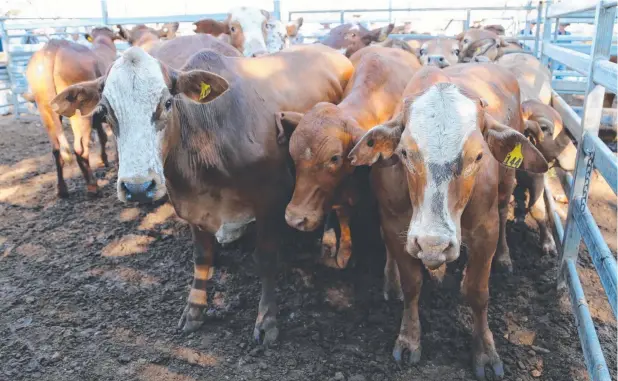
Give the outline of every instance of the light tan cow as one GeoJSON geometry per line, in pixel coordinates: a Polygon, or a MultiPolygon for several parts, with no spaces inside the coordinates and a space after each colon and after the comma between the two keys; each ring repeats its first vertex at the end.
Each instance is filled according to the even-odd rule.
{"type": "Polygon", "coordinates": [[[460,48],[459,43],[456,39],[438,37],[438,38],[424,42],[418,52],[421,63],[425,66],[435,66],[441,68],[443,68],[457,64],[459,61],[460,48]]]}

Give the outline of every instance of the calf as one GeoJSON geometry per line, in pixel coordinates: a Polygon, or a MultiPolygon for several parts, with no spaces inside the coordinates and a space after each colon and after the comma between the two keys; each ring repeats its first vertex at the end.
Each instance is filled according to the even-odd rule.
{"type": "MultiPolygon", "coordinates": [[[[36,102],[43,125],[48,133],[57,170],[57,192],[60,197],[68,197],[68,190],[63,175],[64,162],[70,162],[72,157],[68,142],[63,131],[60,117],[50,105],[51,100],[70,85],[84,81],[93,80],[103,75],[116,57],[116,48],[113,40],[118,37],[108,28],[94,28],[88,37],[92,42],[91,48],[70,41],[53,39],[31,57],[26,70],[26,76],[31,92],[29,98],[36,102]]],[[[70,122],[74,137],[74,153],[78,164],[87,184],[88,195],[95,195],[98,191],[97,183],[89,164],[89,151],[92,126],[97,130],[101,147],[101,159],[105,166],[109,165],[105,148],[107,136],[102,126],[102,121],[99,115],[71,115],[70,122]]]]}
{"type": "Polygon", "coordinates": [[[396,361],[401,362],[405,351],[409,351],[411,363],[419,362],[421,353],[418,302],[422,281],[421,266],[436,269],[458,258],[462,243],[466,246],[468,259],[462,282],[462,293],[473,309],[472,354],[476,378],[485,379],[485,365],[490,365],[496,376],[501,377],[505,374],[487,322],[489,273],[495,251],[507,249],[504,239],[505,220],[500,217],[506,211],[514,182],[514,168],[540,173],[548,170],[545,159],[523,134],[524,124],[520,108],[519,91],[516,79],[504,69],[492,64],[473,65],[459,65],[441,70],[431,67],[417,71],[404,92],[404,102],[398,115],[389,122],[375,127],[365,134],[349,154],[353,165],[372,165],[382,159],[382,168],[373,166],[371,175],[379,202],[382,227],[389,252],[394,256],[399,269],[404,297],[404,309],[400,332],[393,353],[396,361]],[[404,244],[400,232],[407,232],[404,244]]]}
{"type": "Polygon", "coordinates": [[[374,42],[381,42],[385,40],[393,29],[395,24],[390,24],[384,27],[378,28],[370,31],[360,24],[355,23],[341,24],[335,28],[330,30],[328,34],[322,38],[319,42],[330,47],[338,50],[349,57],[357,51],[374,42]]]}
{"type": "MultiPolygon", "coordinates": [[[[326,265],[336,268],[345,268],[351,255],[352,245],[349,223],[351,209],[356,201],[356,183],[368,180],[355,172],[347,156],[358,139],[371,127],[390,119],[408,81],[420,66],[415,56],[398,49],[370,46],[357,51],[350,59],[355,67],[355,72],[344,92],[344,99],[340,104],[320,103],[304,114],[285,111],[279,116],[281,129],[293,130],[290,140],[290,153],[296,167],[296,183],[293,196],[286,209],[285,218],[290,226],[302,231],[312,231],[318,228],[332,208],[338,216],[340,236],[339,248],[333,250],[322,258],[326,265]]],[[[395,264],[389,257],[386,268],[385,294],[388,298],[388,289],[400,290],[395,264]]]]}
{"type": "Polygon", "coordinates": [[[270,20],[270,12],[251,7],[239,7],[229,10],[227,19],[222,22],[211,19],[200,20],[195,23],[194,32],[210,34],[227,42],[236,48],[245,56],[250,57],[279,51],[289,44],[289,39],[294,38],[298,35],[298,31],[302,25],[303,19],[301,18],[285,26],[278,20],[270,20]]]}
{"type": "Polygon", "coordinates": [[[419,51],[419,56],[421,63],[425,66],[435,66],[441,68],[443,68],[454,65],[458,63],[460,51],[459,47],[459,43],[457,40],[450,38],[438,38],[424,42],[419,51]]]}
{"type": "MultiPolygon", "coordinates": [[[[262,290],[254,332],[255,340],[271,343],[278,335],[275,293],[276,258],[284,220],[284,211],[293,183],[288,164],[287,147],[278,143],[275,116],[279,111],[306,112],[318,102],[338,102],[353,71],[350,61],[334,50],[320,45],[293,47],[281,52],[257,58],[225,57],[212,50],[203,50],[195,54],[179,72],[137,47],[129,49],[114,64],[105,78],[72,86],[57,96],[53,102],[61,114],[72,115],[78,108],[84,115],[99,107],[107,116],[118,138],[119,166],[117,189],[120,201],[149,201],[160,199],[167,192],[177,215],[190,224],[195,246],[194,257],[195,265],[193,286],[179,324],[184,331],[192,331],[201,326],[207,302],[206,283],[213,273],[214,244],[232,242],[240,237],[249,223],[256,221],[257,244],[254,256],[262,282],[262,290]]],[[[161,50],[157,57],[162,57],[167,53],[161,50]]]]}

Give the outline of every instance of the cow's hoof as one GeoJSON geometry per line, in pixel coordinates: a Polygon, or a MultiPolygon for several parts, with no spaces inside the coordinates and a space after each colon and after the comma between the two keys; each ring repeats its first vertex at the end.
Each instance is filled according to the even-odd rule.
{"type": "Polygon", "coordinates": [[[254,340],[260,345],[268,346],[272,344],[277,340],[279,332],[277,325],[276,319],[272,318],[265,318],[260,322],[256,322],[254,330],[254,340]]]}
{"type": "Polygon", "coordinates": [[[337,238],[334,229],[330,229],[324,233],[322,239],[322,247],[321,254],[322,258],[329,258],[336,257],[337,253],[337,238]]]}
{"type": "Polygon", "coordinates": [[[494,270],[499,273],[512,274],[513,272],[513,267],[511,259],[507,256],[503,257],[495,258],[494,263],[494,270]]]}
{"type": "Polygon", "coordinates": [[[557,255],[557,251],[555,242],[554,241],[550,236],[547,241],[543,243],[542,247],[542,251],[544,255],[550,255],[554,256],[557,255]]]}
{"type": "Polygon", "coordinates": [[[204,317],[204,312],[205,308],[188,304],[187,304],[179,321],[178,325],[178,329],[182,330],[184,333],[188,333],[193,332],[199,329],[203,323],[204,317]]]}
{"type": "Polygon", "coordinates": [[[95,184],[89,184],[91,185],[87,185],[87,197],[90,198],[97,198],[99,195],[99,190],[97,185],[95,184]]]}
{"type": "Polygon", "coordinates": [[[495,378],[500,379],[504,378],[504,366],[496,350],[491,334],[488,330],[483,337],[477,337],[473,339],[474,344],[473,347],[473,369],[477,380],[484,381],[486,380],[486,368],[489,368],[493,371],[495,378]]]}
{"type": "Polygon", "coordinates": [[[69,197],[69,193],[67,188],[66,187],[58,187],[57,191],[57,195],[60,199],[61,198],[65,199],[69,197]]]}
{"type": "Polygon", "coordinates": [[[403,366],[406,362],[411,365],[419,364],[421,357],[421,350],[420,343],[416,343],[408,338],[406,338],[401,335],[400,334],[395,343],[393,351],[393,357],[395,361],[399,366],[403,366]]]}
{"type": "Polygon", "coordinates": [[[102,155],[101,160],[102,162],[104,167],[106,168],[110,168],[110,164],[106,155],[104,158],[102,155]]]}

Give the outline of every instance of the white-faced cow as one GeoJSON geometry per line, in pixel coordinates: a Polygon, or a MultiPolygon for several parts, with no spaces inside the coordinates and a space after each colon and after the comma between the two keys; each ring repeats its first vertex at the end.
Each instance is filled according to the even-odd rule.
{"type": "Polygon", "coordinates": [[[473,314],[472,348],[473,368],[478,379],[485,379],[485,366],[490,366],[497,377],[503,377],[503,365],[497,352],[487,318],[489,292],[488,287],[491,264],[495,252],[507,250],[505,237],[506,213],[514,182],[514,168],[539,173],[546,172],[548,165],[542,155],[523,134],[525,128],[520,108],[519,91],[516,79],[504,69],[492,64],[455,65],[442,70],[434,67],[423,68],[412,79],[404,92],[404,101],[397,116],[387,123],[374,127],[362,138],[349,155],[354,165],[372,165],[382,160],[382,166],[372,168],[371,175],[379,202],[382,228],[389,251],[397,260],[404,296],[404,309],[400,332],[392,355],[400,363],[405,352],[409,352],[409,361],[414,364],[420,360],[421,347],[418,303],[422,281],[421,266],[436,269],[458,258],[461,246],[466,245],[468,259],[462,282],[462,293],[471,306],[473,314]],[[401,239],[401,232],[407,232],[405,240],[401,239]]]}
{"type": "Polygon", "coordinates": [[[281,230],[284,226],[284,211],[293,183],[287,157],[287,144],[279,144],[283,137],[277,132],[275,117],[282,110],[305,112],[319,102],[338,102],[353,71],[351,62],[333,49],[319,45],[292,48],[270,55],[255,58],[225,57],[212,50],[203,50],[195,54],[180,71],[169,67],[139,48],[130,48],[114,64],[105,78],[72,86],[59,95],[53,102],[62,114],[71,115],[78,109],[85,115],[98,107],[103,109],[114,128],[118,141],[119,159],[118,196],[122,201],[135,200],[149,201],[161,198],[167,192],[177,214],[191,225],[195,247],[195,268],[193,285],[179,325],[185,331],[196,330],[202,323],[207,300],[206,283],[213,273],[214,242],[227,243],[238,239],[252,220],[256,222],[257,242],[254,256],[263,284],[254,333],[255,338],[267,344],[275,340],[278,334],[275,291],[276,260],[281,230]]]}

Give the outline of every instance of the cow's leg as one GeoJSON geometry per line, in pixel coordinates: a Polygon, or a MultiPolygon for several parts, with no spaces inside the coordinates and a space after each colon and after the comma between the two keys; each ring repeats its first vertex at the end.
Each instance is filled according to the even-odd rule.
{"type": "Polygon", "coordinates": [[[65,162],[72,162],[72,155],[69,144],[63,131],[61,121],[59,115],[54,112],[49,105],[49,102],[45,102],[44,100],[37,99],[36,103],[41,116],[42,122],[48,134],[50,142],[52,146],[52,151],[56,167],[57,175],[57,192],[58,196],[63,198],[68,197],[68,189],[65,181],[63,177],[63,167],[65,162]]]}
{"type": "Polygon", "coordinates": [[[207,294],[206,287],[207,281],[211,278],[214,271],[213,263],[214,253],[214,235],[210,233],[200,230],[196,225],[191,225],[194,247],[194,275],[192,287],[188,297],[187,304],[177,326],[185,332],[191,332],[196,330],[203,324],[204,312],[207,305],[207,294]]]}
{"type": "Polygon", "coordinates": [[[510,199],[516,186],[514,170],[509,169],[504,176],[501,176],[501,181],[499,185],[499,198],[498,202],[499,224],[499,235],[497,247],[495,253],[495,265],[497,270],[512,273],[513,268],[506,237],[506,225],[508,217],[508,211],[510,199]]]}
{"type": "Polygon", "coordinates": [[[530,194],[529,199],[529,208],[531,215],[535,220],[539,227],[540,237],[542,248],[544,254],[557,254],[556,245],[551,231],[548,227],[547,222],[546,209],[544,197],[544,186],[543,175],[532,175],[532,182],[529,191],[530,194]]]}
{"type": "Polygon", "coordinates": [[[421,353],[421,329],[419,317],[418,303],[422,284],[421,262],[407,254],[403,243],[399,234],[402,230],[395,227],[396,223],[391,225],[387,223],[383,228],[383,232],[387,249],[393,256],[399,271],[403,295],[404,307],[401,322],[400,331],[395,343],[393,351],[393,356],[396,362],[400,364],[404,361],[404,354],[407,352],[409,356],[408,363],[415,364],[420,361],[421,353]]]}
{"type": "Polygon", "coordinates": [[[89,195],[96,195],[98,192],[97,182],[89,165],[89,156],[92,122],[92,118],[75,115],[70,120],[74,136],[74,148],[75,156],[81,171],[87,184],[87,191],[89,195]]]}
{"type": "Polygon", "coordinates": [[[108,139],[107,135],[103,126],[103,117],[99,113],[95,113],[92,117],[92,126],[97,132],[101,148],[101,160],[105,167],[109,167],[109,163],[106,151],[106,144],[108,139]]]}
{"type": "MultiPolygon", "coordinates": [[[[468,243],[468,261],[462,282],[462,294],[471,307],[473,314],[472,352],[473,356],[473,369],[478,380],[485,380],[485,366],[490,366],[497,377],[502,378],[504,374],[503,364],[495,348],[493,335],[488,326],[488,307],[489,291],[488,286],[494,249],[498,238],[494,227],[486,226],[479,229],[472,235],[472,239],[468,243]]],[[[495,218],[488,218],[487,221],[495,221],[495,218]]]]}
{"type": "MultiPolygon", "coordinates": [[[[386,263],[384,269],[384,278],[383,291],[384,299],[388,301],[391,299],[392,294],[396,299],[403,300],[404,296],[402,291],[399,271],[396,260],[390,252],[386,246],[386,263]]],[[[385,238],[384,233],[382,228],[380,229],[383,241],[386,242],[385,238]]]]}
{"type": "Polygon", "coordinates": [[[338,226],[339,237],[338,241],[335,228],[326,231],[323,238],[323,252],[321,260],[326,266],[337,269],[341,269],[346,268],[352,253],[352,241],[350,225],[350,208],[345,205],[334,209],[338,220],[338,226]],[[336,236],[333,243],[332,235],[336,236]],[[330,253],[336,252],[334,256],[330,253]],[[334,243],[335,247],[331,247],[334,243]]]}
{"type": "Polygon", "coordinates": [[[269,213],[266,217],[257,219],[257,244],[254,253],[254,258],[261,280],[262,289],[254,331],[254,339],[261,344],[268,345],[276,341],[279,333],[276,320],[278,312],[275,293],[277,266],[277,259],[279,243],[280,238],[279,234],[281,227],[278,223],[283,215],[283,209],[278,217],[273,213],[269,213]]]}

